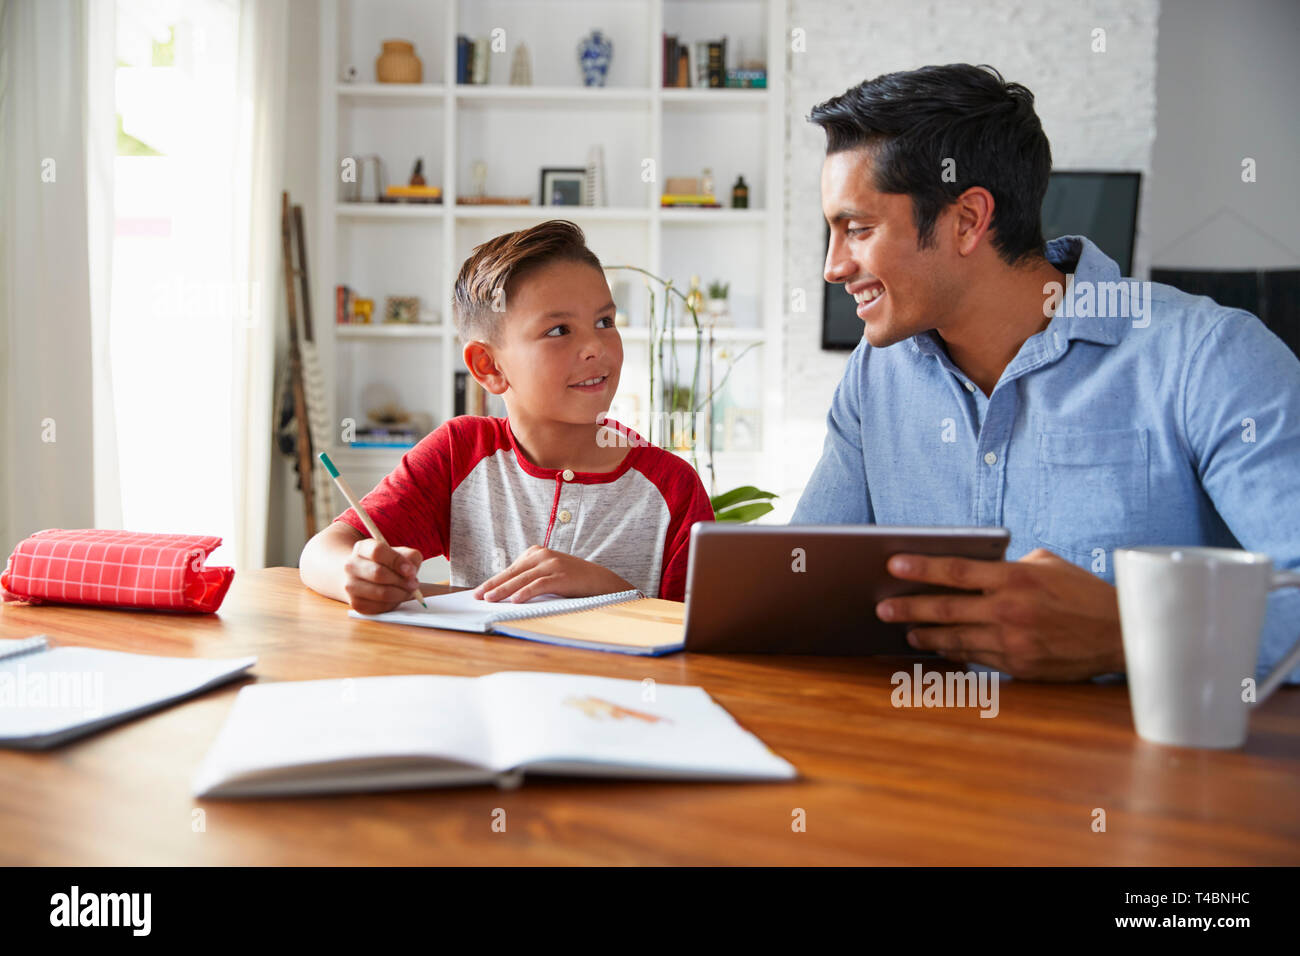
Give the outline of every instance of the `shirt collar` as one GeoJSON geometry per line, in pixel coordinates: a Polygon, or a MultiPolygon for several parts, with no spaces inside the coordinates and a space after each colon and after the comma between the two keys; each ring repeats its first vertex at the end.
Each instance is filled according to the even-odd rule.
{"type": "MultiPolygon", "coordinates": [[[[1064,236],[1048,241],[1046,248],[1046,258],[1068,276],[1073,275],[1073,284],[1069,292],[1063,290],[1049,329],[1064,333],[1069,340],[1079,339],[1110,345],[1117,344],[1132,318],[1129,314],[1097,316],[1098,288],[1101,283],[1118,283],[1123,279],[1118,264],[1104,253],[1090,240],[1082,236],[1064,236]],[[1080,304],[1081,283],[1089,283],[1094,306],[1086,317],[1078,315],[1079,309],[1070,306],[1080,304]],[[1074,303],[1069,303],[1069,293],[1073,293],[1074,303]]],[[[1147,292],[1137,292],[1149,309],[1147,292]]]]}
{"type": "MultiPolygon", "coordinates": [[[[1091,283],[1095,293],[1096,283],[1120,281],[1121,273],[1117,263],[1108,257],[1090,240],[1083,236],[1067,235],[1046,242],[1045,257],[1056,267],[1074,279],[1071,291],[1077,303],[1082,282],[1091,283]]],[[[1081,317],[1066,299],[1066,289],[1060,292],[1061,298],[1047,331],[1064,334],[1070,340],[1079,339],[1110,345],[1117,344],[1130,319],[1126,316],[1102,317],[1081,317]]],[[[936,332],[930,330],[912,337],[911,341],[918,352],[925,355],[943,355],[944,350],[936,332]]],[[[1144,301],[1149,310],[1150,301],[1144,301]]]]}

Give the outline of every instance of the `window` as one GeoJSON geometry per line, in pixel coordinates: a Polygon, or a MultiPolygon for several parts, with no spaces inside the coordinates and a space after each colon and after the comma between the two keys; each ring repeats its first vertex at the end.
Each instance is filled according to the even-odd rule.
{"type": "Polygon", "coordinates": [[[229,563],[234,532],[231,397],[233,329],[249,297],[233,287],[232,244],[236,205],[232,193],[236,104],[237,7],[221,0],[118,0],[115,97],[119,128],[114,190],[115,218],[110,338],[121,482],[123,526],[137,530],[216,533],[225,539],[211,563],[229,563]]]}

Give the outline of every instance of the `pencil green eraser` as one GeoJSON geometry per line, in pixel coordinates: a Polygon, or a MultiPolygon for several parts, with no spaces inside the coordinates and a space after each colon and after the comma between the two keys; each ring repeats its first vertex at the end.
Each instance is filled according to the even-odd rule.
{"type": "Polygon", "coordinates": [[[332,478],[339,478],[339,472],[325,452],[320,452],[318,456],[321,461],[324,465],[332,478]]]}

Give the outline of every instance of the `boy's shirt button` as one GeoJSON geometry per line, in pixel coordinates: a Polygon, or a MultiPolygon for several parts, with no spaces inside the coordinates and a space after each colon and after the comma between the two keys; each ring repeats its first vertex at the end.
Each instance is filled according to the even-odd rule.
{"type": "Polygon", "coordinates": [[[574,472],[570,469],[565,469],[562,473],[561,477],[566,481],[571,481],[574,477],[574,472]]]}
{"type": "Polygon", "coordinates": [[[570,511],[566,510],[562,510],[557,514],[558,519],[561,523],[565,523],[569,522],[572,516],[570,511]]]}

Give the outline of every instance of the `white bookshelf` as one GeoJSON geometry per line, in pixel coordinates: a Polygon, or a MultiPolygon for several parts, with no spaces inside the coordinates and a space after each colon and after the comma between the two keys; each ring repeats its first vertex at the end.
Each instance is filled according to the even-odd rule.
{"type": "MultiPolygon", "coordinates": [[[[749,350],[729,380],[738,403],[759,411],[758,447],[716,454],[717,491],[739,484],[777,482],[770,427],[781,420],[782,232],[784,145],[785,4],[778,0],[323,0],[320,13],[320,188],[312,255],[320,346],[328,380],[331,420],[337,427],[329,452],[359,488],[369,488],[398,463],[403,449],[357,449],[341,443],[342,419],[366,420],[360,392],[375,382],[387,383],[409,409],[430,412],[436,426],[453,414],[454,372],[463,367],[449,304],[455,275],[474,246],[495,235],[552,218],[570,218],[583,228],[593,251],[606,265],[631,264],[672,279],[684,290],[691,276],[728,281],[734,326],[715,329],[714,349],[749,350]],[[661,35],[678,34],[684,42],[728,37],[728,67],[743,57],[766,62],[767,89],[664,89],[661,80],[661,35]],[[423,158],[425,180],[443,189],[443,205],[411,205],[347,202],[340,172],[344,158],[382,155],[390,184],[406,182],[416,157],[423,158]],[[604,145],[607,206],[536,206],[541,167],[582,167],[592,143],[604,145]],[[340,283],[373,300],[377,319],[388,295],[418,295],[432,321],[415,325],[334,325],[334,288],[340,283]],[[718,200],[728,206],[737,173],[749,185],[749,209],[660,209],[661,184],[668,175],[696,176],[711,166],[718,200]],[[456,35],[487,36],[498,26],[506,30],[504,52],[493,54],[488,85],[464,86],[455,83],[456,35]],[[383,39],[409,39],[423,62],[423,84],[378,84],[373,66],[383,39]],[[577,62],[576,45],[595,27],[615,43],[606,87],[584,88],[577,62]],[[531,196],[534,206],[456,206],[456,196],[470,192],[470,166],[477,158],[488,163],[488,194],[531,196]],[[511,55],[520,39],[529,47],[535,86],[508,86],[511,55]],[[644,160],[654,161],[655,181],[641,180],[644,160]],[[342,80],[348,64],[359,70],[355,83],[342,80]]],[[[635,272],[612,273],[618,307],[632,319],[621,331],[626,353],[619,398],[635,399],[644,417],[649,399],[645,285],[635,272]]],[[[693,330],[678,328],[680,354],[694,354],[693,330]]]]}

